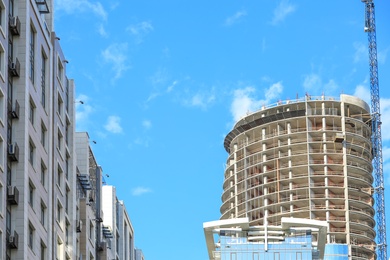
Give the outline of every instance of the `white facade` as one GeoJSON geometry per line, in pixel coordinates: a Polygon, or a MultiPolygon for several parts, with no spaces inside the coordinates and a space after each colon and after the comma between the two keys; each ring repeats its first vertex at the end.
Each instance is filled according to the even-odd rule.
{"type": "MultiPolygon", "coordinates": [[[[90,146],[88,133],[75,133],[75,88],[73,80],[67,79],[66,68],[67,61],[61,49],[59,37],[54,32],[53,0],[0,0],[0,259],[39,259],[43,260],[58,259],[119,259],[122,255],[119,249],[112,254],[103,238],[102,187],[102,169],[97,163],[90,146]]],[[[116,210],[117,200],[115,194],[110,197],[112,206],[105,221],[110,224],[114,232],[121,235],[127,233],[118,228],[116,210]]],[[[121,213],[130,233],[133,238],[133,230],[127,213],[121,213]]],[[[125,212],[123,203],[119,207],[125,212]]]]}
{"type": "Polygon", "coordinates": [[[123,201],[119,201],[116,196],[116,190],[115,186],[105,185],[102,188],[102,209],[104,217],[103,218],[103,239],[105,239],[110,246],[109,255],[113,259],[134,260],[134,230],[123,201]]]}
{"type": "Polygon", "coordinates": [[[117,214],[118,218],[117,223],[118,224],[119,244],[118,251],[119,249],[119,259],[128,260],[135,260],[134,243],[134,230],[129,216],[123,201],[119,200],[116,204],[117,204],[117,214]]]}

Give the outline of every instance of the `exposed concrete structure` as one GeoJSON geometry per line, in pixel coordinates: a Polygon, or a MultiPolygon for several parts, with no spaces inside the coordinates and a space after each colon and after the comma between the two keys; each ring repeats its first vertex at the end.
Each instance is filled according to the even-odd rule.
{"type": "Polygon", "coordinates": [[[355,97],[342,94],[338,100],[324,96],[314,97],[307,96],[303,99],[291,100],[266,107],[239,120],[225,139],[224,146],[229,154],[226,166],[221,209],[221,220],[248,217],[250,226],[281,226],[283,217],[291,217],[325,221],[330,224],[327,233],[327,243],[348,244],[349,254],[354,259],[375,259],[375,242],[372,176],[372,167],[370,113],[369,106],[363,101],[355,97]]]}

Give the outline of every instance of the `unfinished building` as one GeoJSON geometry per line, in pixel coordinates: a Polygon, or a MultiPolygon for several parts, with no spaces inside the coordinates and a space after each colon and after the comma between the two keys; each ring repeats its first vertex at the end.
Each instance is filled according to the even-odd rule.
{"type": "Polygon", "coordinates": [[[371,130],[370,107],[361,99],[347,95],[341,95],[339,99],[322,96],[312,98],[307,94],[305,98],[280,102],[247,115],[237,122],[225,139],[224,144],[225,149],[229,153],[224,174],[221,214],[221,220],[248,217],[250,226],[280,226],[283,217],[290,217],[324,221],[328,223],[326,239],[327,244],[343,244],[348,247],[348,254],[354,259],[375,259],[375,226],[372,194],[373,192],[371,130]]]}

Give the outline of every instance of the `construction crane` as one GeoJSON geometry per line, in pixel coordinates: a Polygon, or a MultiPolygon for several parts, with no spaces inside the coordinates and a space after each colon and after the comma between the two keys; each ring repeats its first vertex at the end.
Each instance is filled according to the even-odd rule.
{"type": "Polygon", "coordinates": [[[380,104],[378,73],[377,50],[375,16],[375,8],[373,0],[361,0],[365,5],[365,25],[364,30],[368,35],[369,56],[370,78],[371,105],[372,121],[372,138],[373,160],[374,190],[375,207],[376,213],[375,217],[376,221],[376,240],[377,246],[376,251],[378,260],[387,260],[386,228],[385,209],[384,183],[383,170],[382,144],[381,131],[380,104]]]}

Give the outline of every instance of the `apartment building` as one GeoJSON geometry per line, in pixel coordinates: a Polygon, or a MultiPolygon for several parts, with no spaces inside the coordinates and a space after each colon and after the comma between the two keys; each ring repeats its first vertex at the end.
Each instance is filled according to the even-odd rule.
{"type": "Polygon", "coordinates": [[[1,159],[3,175],[0,183],[4,205],[4,217],[6,225],[1,227],[0,235],[4,236],[1,253],[1,259],[49,259],[54,255],[60,259],[75,258],[73,233],[75,210],[75,188],[73,174],[75,169],[73,136],[75,123],[74,108],[74,83],[66,77],[66,61],[61,49],[58,38],[53,31],[53,2],[44,0],[28,1],[1,0],[0,4],[1,14],[0,47],[1,117],[1,159]]]}
{"type": "Polygon", "coordinates": [[[124,260],[135,260],[134,237],[134,229],[124,203],[125,202],[121,200],[117,200],[116,204],[117,212],[117,221],[119,240],[118,252],[119,259],[124,260]]]}
{"type": "MultiPolygon", "coordinates": [[[[66,70],[67,61],[60,45],[60,39],[54,31],[53,0],[34,0],[28,1],[0,0],[0,226],[0,259],[39,259],[43,260],[58,259],[112,259],[103,238],[103,214],[101,210],[102,169],[97,163],[89,143],[88,133],[75,133],[75,83],[67,77],[66,70]]],[[[133,232],[130,221],[126,222],[133,232]]],[[[129,256],[134,253],[129,251],[129,256]]]]}
{"type": "Polygon", "coordinates": [[[116,195],[116,190],[115,186],[105,185],[102,188],[102,209],[104,217],[102,225],[103,232],[103,236],[110,249],[110,259],[130,260],[134,260],[134,230],[125,206],[124,202],[119,200],[116,195]]]}
{"type": "Polygon", "coordinates": [[[144,254],[143,253],[141,249],[135,249],[135,260],[145,260],[144,254]]]}

